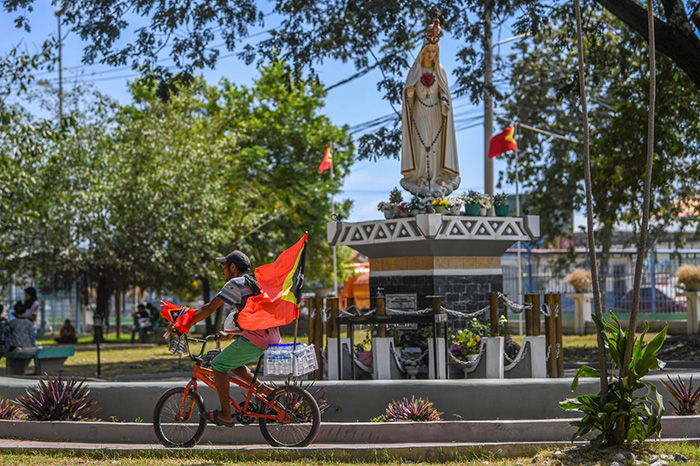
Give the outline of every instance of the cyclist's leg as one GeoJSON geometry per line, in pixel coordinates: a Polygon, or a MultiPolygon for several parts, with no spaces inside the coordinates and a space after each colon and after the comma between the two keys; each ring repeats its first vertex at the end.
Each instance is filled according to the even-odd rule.
{"type": "MultiPolygon", "coordinates": [[[[257,359],[264,351],[253,344],[244,337],[240,337],[221,352],[217,357],[212,360],[212,365],[215,383],[221,406],[221,410],[219,415],[219,419],[226,422],[231,422],[232,417],[229,399],[229,388],[228,371],[233,371],[236,376],[239,376],[240,369],[244,368],[249,372],[245,364],[257,359]]],[[[250,382],[252,379],[252,372],[249,379],[241,377],[244,381],[250,382]]]]}
{"type": "MultiPolygon", "coordinates": [[[[254,375],[252,371],[245,365],[232,370],[233,374],[238,378],[248,383],[252,383],[254,375]]],[[[262,387],[263,393],[267,396],[272,392],[272,388],[266,385],[259,381],[257,387],[262,387]]]]}

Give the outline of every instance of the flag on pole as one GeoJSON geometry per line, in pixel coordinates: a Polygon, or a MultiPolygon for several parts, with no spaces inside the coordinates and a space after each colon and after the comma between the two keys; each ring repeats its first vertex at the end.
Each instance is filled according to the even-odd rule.
{"type": "Polygon", "coordinates": [[[247,330],[259,330],[282,326],[291,322],[299,316],[299,309],[301,298],[301,292],[304,282],[305,250],[309,233],[305,233],[301,239],[293,246],[286,250],[272,263],[258,267],[255,271],[255,276],[261,289],[261,294],[249,297],[244,308],[240,311],[237,322],[240,328],[247,330]]]}
{"type": "Polygon", "coordinates": [[[493,158],[508,151],[516,150],[516,142],[514,138],[514,127],[509,125],[505,130],[491,138],[489,146],[489,157],[493,158]]]}
{"type": "Polygon", "coordinates": [[[320,173],[322,173],[326,170],[332,168],[332,158],[331,147],[330,145],[326,148],[325,153],[323,159],[321,163],[318,168],[320,173]]]}

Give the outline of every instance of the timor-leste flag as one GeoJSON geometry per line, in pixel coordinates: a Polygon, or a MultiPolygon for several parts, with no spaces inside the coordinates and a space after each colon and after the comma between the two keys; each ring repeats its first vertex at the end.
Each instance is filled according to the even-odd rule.
{"type": "Polygon", "coordinates": [[[304,278],[305,254],[308,233],[305,233],[301,239],[293,246],[283,252],[273,263],[264,265],[255,269],[255,276],[261,290],[260,294],[248,298],[244,308],[240,311],[237,321],[240,328],[246,330],[257,330],[268,329],[285,325],[291,322],[299,316],[299,308],[304,278]]]}
{"type": "Polygon", "coordinates": [[[170,322],[174,324],[175,329],[184,334],[188,333],[191,326],[191,322],[194,316],[197,312],[197,310],[188,308],[173,304],[163,300],[161,300],[162,305],[161,316],[170,322]]]}
{"type": "Polygon", "coordinates": [[[491,138],[489,146],[489,157],[492,158],[497,156],[507,151],[516,150],[516,142],[514,138],[514,127],[510,126],[505,129],[505,130],[491,138]]]}
{"type": "Polygon", "coordinates": [[[331,147],[330,145],[326,148],[325,153],[323,159],[321,163],[318,168],[320,173],[322,173],[326,170],[332,168],[332,154],[331,147]]]}

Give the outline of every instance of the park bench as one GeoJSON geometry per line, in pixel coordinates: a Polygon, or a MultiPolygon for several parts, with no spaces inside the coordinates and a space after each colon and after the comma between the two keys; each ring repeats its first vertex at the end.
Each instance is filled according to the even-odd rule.
{"type": "Polygon", "coordinates": [[[65,360],[69,357],[74,355],[74,346],[52,346],[43,348],[35,347],[27,347],[17,348],[9,353],[5,354],[6,360],[6,375],[23,375],[31,360],[34,359],[37,367],[37,373],[40,375],[46,374],[53,375],[58,375],[62,370],[65,360]]]}

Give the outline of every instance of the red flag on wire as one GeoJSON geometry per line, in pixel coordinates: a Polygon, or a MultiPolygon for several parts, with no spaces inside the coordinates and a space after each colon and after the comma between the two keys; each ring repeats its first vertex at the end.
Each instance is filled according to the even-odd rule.
{"type": "Polygon", "coordinates": [[[249,297],[243,310],[239,313],[237,321],[240,328],[247,330],[259,330],[282,326],[291,322],[299,316],[299,308],[304,280],[305,250],[309,233],[305,233],[301,239],[293,246],[286,250],[272,263],[258,267],[255,271],[255,275],[262,292],[258,295],[249,297]]]}
{"type": "Polygon", "coordinates": [[[321,163],[318,168],[320,173],[322,173],[326,170],[332,168],[332,160],[331,147],[330,145],[326,148],[325,153],[323,159],[321,163]]]}
{"type": "Polygon", "coordinates": [[[514,127],[510,126],[505,129],[505,130],[491,138],[489,146],[489,157],[493,158],[508,151],[516,150],[516,142],[513,136],[514,134],[514,127]]]}

